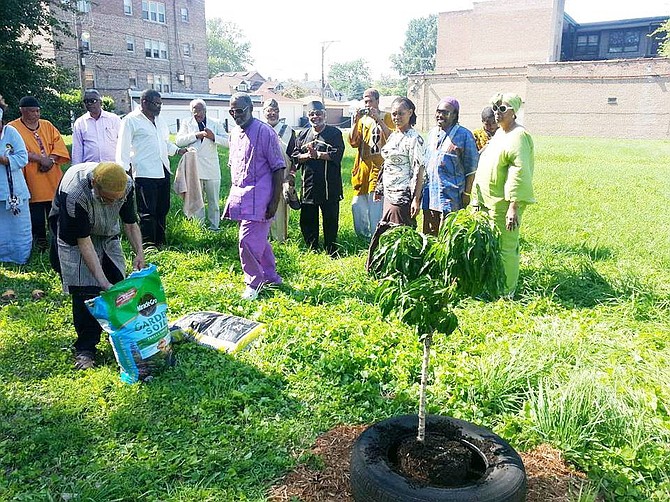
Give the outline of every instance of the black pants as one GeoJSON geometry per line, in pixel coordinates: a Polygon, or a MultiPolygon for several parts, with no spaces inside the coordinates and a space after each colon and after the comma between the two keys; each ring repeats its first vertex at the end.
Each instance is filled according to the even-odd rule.
{"type": "Polygon", "coordinates": [[[147,244],[153,244],[160,247],[166,243],[166,221],[170,206],[170,173],[164,169],[164,178],[145,178],[139,177],[135,178],[136,196],[137,208],[140,221],[139,221],[143,242],[147,244]]]}
{"type": "MultiPolygon", "coordinates": [[[[76,352],[87,351],[95,353],[96,349],[96,345],[100,342],[100,337],[102,330],[101,326],[93,316],[85,305],[85,301],[98,296],[100,292],[98,288],[87,286],[72,286],[69,288],[72,299],[72,306],[73,322],[77,335],[77,339],[74,345],[76,352]]],[[[113,285],[124,278],[123,274],[105,254],[101,263],[104,274],[113,285]]]]}
{"type": "Polygon", "coordinates": [[[46,237],[47,235],[47,219],[52,205],[51,201],[46,201],[40,202],[29,203],[29,207],[31,219],[33,242],[40,245],[46,245],[47,241],[46,237]]]}
{"type": "Polygon", "coordinates": [[[312,249],[318,249],[319,239],[319,209],[321,212],[323,223],[324,247],[325,251],[332,255],[337,252],[337,237],[339,226],[339,200],[334,201],[327,201],[321,204],[302,204],[300,214],[300,227],[306,244],[312,249]]]}

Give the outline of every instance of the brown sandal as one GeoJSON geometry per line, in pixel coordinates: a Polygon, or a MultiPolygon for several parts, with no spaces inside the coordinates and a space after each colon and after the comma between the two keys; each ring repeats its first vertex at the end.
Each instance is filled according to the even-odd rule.
{"type": "Polygon", "coordinates": [[[17,296],[14,290],[8,289],[0,296],[0,300],[3,302],[7,303],[13,301],[17,299],[17,296]]]}

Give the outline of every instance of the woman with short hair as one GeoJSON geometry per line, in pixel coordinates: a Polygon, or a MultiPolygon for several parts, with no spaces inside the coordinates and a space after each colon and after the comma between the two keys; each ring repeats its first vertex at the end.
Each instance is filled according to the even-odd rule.
{"type": "Polygon", "coordinates": [[[416,226],[416,217],[420,210],[425,171],[425,146],[423,138],[413,127],[417,120],[414,103],[407,97],[399,97],[392,102],[391,115],[395,128],[380,151],[384,160],[375,190],[375,200],[384,199],[382,217],[372,238],[369,250],[367,268],[369,268],[372,257],[382,234],[391,227],[401,225],[416,226]]]}

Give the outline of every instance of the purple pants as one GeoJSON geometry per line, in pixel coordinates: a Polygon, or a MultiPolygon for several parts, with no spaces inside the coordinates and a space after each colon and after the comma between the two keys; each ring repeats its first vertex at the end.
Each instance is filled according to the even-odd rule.
{"type": "Polygon", "coordinates": [[[278,284],[282,282],[281,277],[277,274],[275,257],[268,239],[271,221],[257,221],[241,220],[239,231],[239,253],[245,284],[251,288],[258,289],[268,283],[278,284]]]}

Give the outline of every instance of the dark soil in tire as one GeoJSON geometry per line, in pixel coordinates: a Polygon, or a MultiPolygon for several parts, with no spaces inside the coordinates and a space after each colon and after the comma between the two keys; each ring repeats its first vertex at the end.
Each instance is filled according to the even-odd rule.
{"type": "Polygon", "coordinates": [[[455,418],[433,415],[426,416],[426,437],[430,443],[426,445],[417,445],[416,437],[418,422],[417,415],[404,415],[390,418],[368,427],[359,437],[353,447],[350,472],[353,499],[360,502],[525,502],[526,478],[523,464],[519,456],[508,443],[488,429],[455,418]]]}
{"type": "Polygon", "coordinates": [[[477,451],[464,442],[454,440],[439,434],[428,434],[423,442],[418,441],[415,437],[406,438],[401,441],[396,452],[389,452],[390,460],[393,464],[394,470],[415,484],[442,487],[451,487],[467,485],[481,478],[486,470],[486,464],[477,451]]]}

